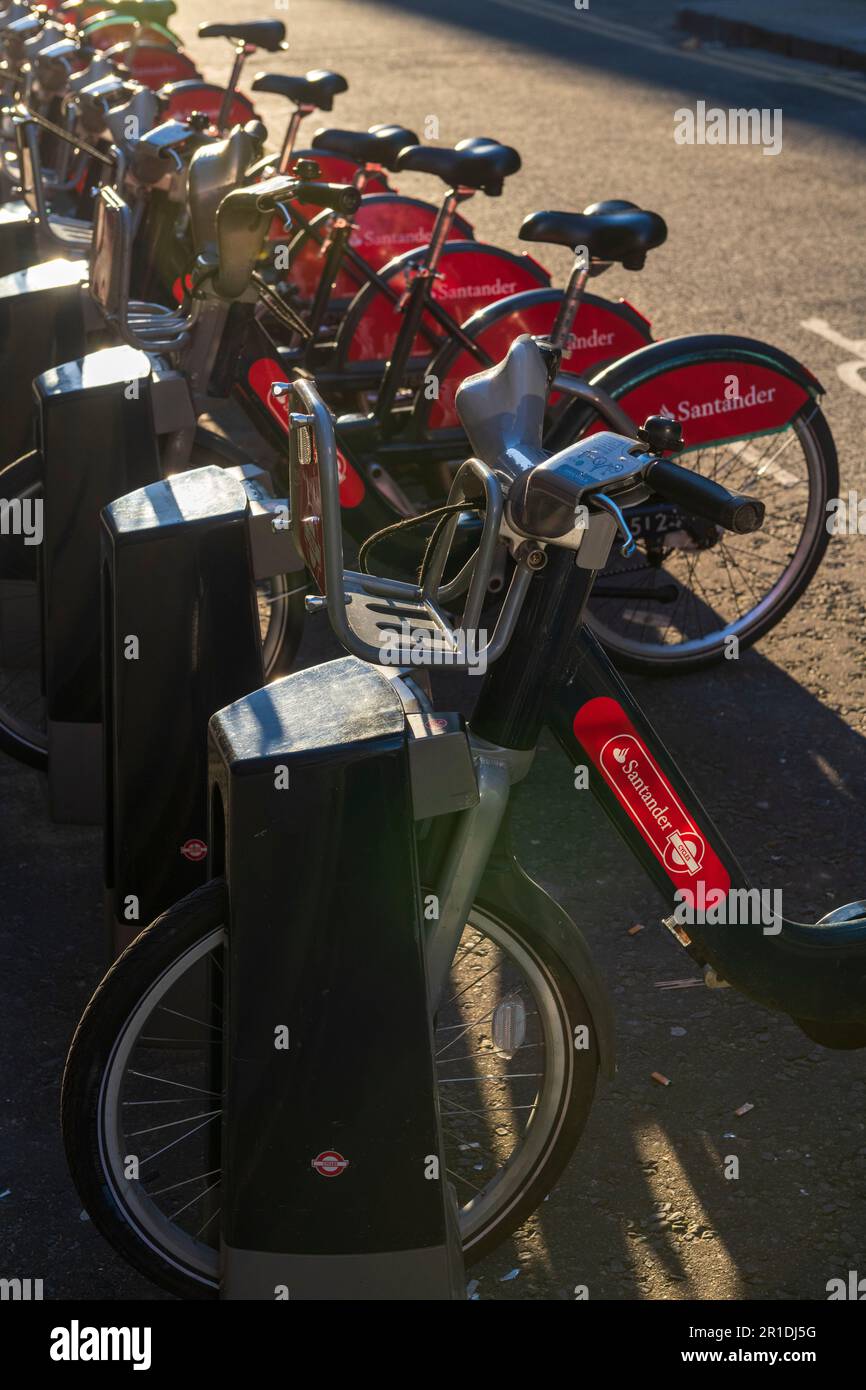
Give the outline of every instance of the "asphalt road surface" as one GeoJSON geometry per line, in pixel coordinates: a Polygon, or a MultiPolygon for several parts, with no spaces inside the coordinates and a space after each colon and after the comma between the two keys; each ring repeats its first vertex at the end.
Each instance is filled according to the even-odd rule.
{"type": "MultiPolygon", "coordinates": [[[[483,133],[518,147],[524,166],[500,199],[476,198],[471,211],[478,235],[514,248],[521,217],[541,206],[578,209],[599,198],[624,197],[664,214],[670,235],[639,275],[610,271],[603,292],[625,295],[651,318],[656,337],[710,329],[745,332],[787,348],[821,378],[846,490],[866,490],[866,378],[844,364],[866,360],[864,299],[866,81],[760,55],[682,46],[669,21],[676,6],[651,0],[596,0],[582,13],[565,0],[290,1],[289,8],[236,0],[231,18],[280,16],[289,26],[290,52],[252,65],[291,71],[333,66],[351,82],[333,117],[345,127],[395,120],[423,131],[435,116],[442,143],[483,133]],[[781,108],[785,143],[775,158],[754,147],[677,146],[673,141],[674,111],[696,103],[781,108]]],[[[471,1271],[480,1299],[570,1299],[582,1284],[592,1299],[822,1299],[829,1279],[866,1269],[866,1069],[862,1053],[832,1053],[811,1044],[793,1025],[726,991],[657,986],[697,974],[658,923],[660,904],[594,808],[573,787],[573,772],[553,747],[543,749],[519,798],[518,827],[525,862],[583,927],[612,992],[618,1024],[619,1076],[600,1092],[580,1148],[552,1195],[512,1240],[471,1271]],[[729,1154],[741,1161],[738,1181],[723,1177],[729,1154]],[[666,1089],[650,1080],[654,1070],[671,1079],[666,1089]]],[[[709,673],[636,684],[637,692],[756,883],[784,887],[786,915],[807,921],[866,892],[864,538],[836,539],[808,595],[761,646],[709,673]]],[[[59,1073],[72,1027],[98,975],[102,947],[98,834],[49,824],[40,777],[0,758],[2,1068],[0,1086],[0,1274],[44,1278],[46,1297],[148,1299],[164,1297],[122,1263],[82,1216],[62,1156],[57,1119],[59,1073]]],[[[229,52],[221,42],[189,41],[192,54],[212,78],[227,73],[229,52]]],[[[186,37],[214,11],[201,0],[184,0],[176,25],[186,37]]],[[[260,107],[271,131],[279,133],[286,109],[273,98],[260,107]]],[[[329,648],[315,629],[303,649],[309,661],[329,648]]],[[[544,248],[543,259],[559,278],[568,259],[544,248]]],[[[400,178],[401,189],[421,192],[421,179],[400,178]]]]}

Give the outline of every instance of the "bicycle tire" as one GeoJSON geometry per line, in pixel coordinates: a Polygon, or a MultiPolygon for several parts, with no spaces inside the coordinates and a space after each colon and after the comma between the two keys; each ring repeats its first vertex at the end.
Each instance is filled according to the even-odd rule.
{"type": "MultiPolygon", "coordinates": [[[[135,939],[100,983],[78,1025],[69,1051],[62,1086],[62,1124],[68,1162],[82,1201],[98,1229],[130,1264],[158,1285],[183,1298],[202,1299],[217,1297],[216,1252],[210,1274],[180,1266],[176,1257],[141,1222],[122,1197],[106,1155],[108,1142],[102,1129],[113,1066],[125,1043],[125,1029],[152,996],[156,1003],[167,995],[152,992],[184,975],[170,972],[216,939],[226,918],[227,899],[224,882],[215,879],[178,902],[135,939]]],[[[574,1048],[574,1027],[591,1021],[589,1010],[576,979],[527,921],[507,921],[504,914],[478,904],[469,916],[503,934],[532,961],[556,996],[563,1057],[563,1086],[543,1114],[550,1117],[536,1134],[536,1160],[527,1166],[520,1187],[487,1224],[481,1224],[463,1243],[468,1264],[485,1256],[532,1213],[563,1171],[582,1133],[594,1097],[598,1060],[594,1043],[580,1055],[574,1048]]],[[[539,1110],[532,1126],[542,1124],[539,1110]]]]}

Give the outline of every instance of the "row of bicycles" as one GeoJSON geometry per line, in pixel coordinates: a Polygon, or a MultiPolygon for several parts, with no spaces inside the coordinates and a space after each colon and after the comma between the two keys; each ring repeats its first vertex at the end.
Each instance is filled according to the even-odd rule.
{"type": "Polygon", "coordinates": [[[825,1046],[866,1046],[866,904],[848,904],[815,924],[750,919],[748,879],[622,680],[621,669],[673,674],[707,664],[767,633],[804,591],[827,546],[827,503],[840,487],[819,381],[786,351],[746,337],[709,332],[653,342],[649,321],[628,302],[588,292],[589,281],[617,266],[637,272],[668,234],[663,216],[616,197],[577,210],[524,210],[518,240],[569,249],[574,264],[561,288],[534,256],[478,242],[464,213],[472,196],[501,197],[522,163],[516,150],[484,135],[436,146],[389,119],[362,132],[324,125],[299,149],[302,120],[330,110],[349,84],[335,71],[262,72],[241,92],[247,59],[287,48],[281,21],[204,24],[198,35],[228,41],[234,58],[224,87],[201,77],[171,27],[173,0],[70,0],[0,13],[0,332],[6,351],[0,552],[0,746],[45,773],[56,820],[102,822],[110,965],[74,1035],[63,1083],[63,1133],[72,1174],[93,1223],[132,1265],[181,1298],[465,1298],[465,1267],[510,1234],[549,1192],[581,1137],[597,1081],[615,1068],[611,1007],[586,942],[566,913],[521,869],[508,832],[511,790],[528,774],[542,728],[549,727],[665,900],[664,922],[713,984],[727,984],[791,1018],[825,1046]],[[324,611],[346,657],[294,671],[304,625],[324,611]],[[442,671],[478,675],[472,719],[440,707],[442,671]],[[256,458],[208,421],[231,400],[258,436],[256,458]],[[252,104],[257,92],[287,100],[287,125],[270,137],[252,104]],[[430,201],[397,192],[402,172],[430,179],[430,201]],[[707,902],[738,905],[739,917],[705,911],[707,902]]]}

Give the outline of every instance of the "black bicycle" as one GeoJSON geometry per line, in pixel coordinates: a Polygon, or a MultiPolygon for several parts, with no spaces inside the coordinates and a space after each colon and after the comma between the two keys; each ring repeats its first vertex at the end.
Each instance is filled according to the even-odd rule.
{"type": "MultiPolygon", "coordinates": [[[[438,718],[425,687],[426,670],[487,668],[469,733],[478,797],[460,809],[417,824],[420,891],[439,905],[425,925],[424,946],[449,1179],[458,1191],[462,1243],[468,1261],[484,1254],[525,1219],[558,1177],[582,1133],[599,1073],[614,1069],[611,1007],[582,935],[563,910],[519,867],[508,833],[509,791],[527,774],[544,724],[554,732],[571,765],[586,765],[592,791],[669,906],[665,924],[714,985],[723,980],[768,1007],[789,1014],[825,1046],[866,1046],[866,903],[849,905],[812,926],[778,920],[769,927],[751,909],[753,893],[733,854],[583,621],[593,583],[617,540],[627,552],[634,544],[624,510],[655,494],[739,536],[763,525],[763,503],[681,468],[665,456],[680,443],[676,424],[654,416],[634,438],[604,431],[548,457],[541,445],[545,400],[559,358],[523,336],[502,364],[465,382],[457,402],[475,453],[459,470],[420,578],[415,585],[343,569],[337,453],[332,419],[311,382],[297,383],[291,396],[293,535],[320,584],[333,630],[357,662],[389,667],[404,708],[429,725],[438,718]],[[477,553],[452,580],[442,580],[459,516],[468,508],[484,516],[477,553]],[[503,542],[515,565],[491,632],[480,627],[490,573],[503,542]],[[719,926],[708,904],[740,913],[719,926]]],[[[144,930],[106,976],[84,1013],[69,1054],[63,1086],[63,1125],[68,1159],[81,1197],[99,1229],[132,1264],[171,1292],[194,1298],[216,1296],[220,1266],[223,989],[230,971],[231,909],[224,880],[215,878],[144,930]],[[138,1158],[134,1180],[124,1166],[130,1153],[138,1158]]],[[[339,872],[323,843],[319,892],[328,895],[339,872]]],[[[352,661],[331,666],[331,680],[346,683],[352,661]]],[[[209,834],[217,872],[222,862],[216,823],[209,834]]],[[[267,722],[270,694],[259,691],[257,710],[267,722]]],[[[381,847],[381,876],[397,870],[381,847]]],[[[278,684],[289,692],[304,672],[278,684]]]]}

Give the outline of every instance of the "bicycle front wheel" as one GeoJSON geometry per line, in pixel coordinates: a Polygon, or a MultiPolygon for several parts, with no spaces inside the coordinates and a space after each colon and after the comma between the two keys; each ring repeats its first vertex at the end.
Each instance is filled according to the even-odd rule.
{"type": "MultiPolygon", "coordinates": [[[[679,673],[734,656],[770,631],[800,598],[818,568],[829,541],[828,503],[839,494],[838,464],[832,435],[820,408],[791,359],[769,346],[721,336],[656,343],[621,360],[592,382],[613,396],[639,426],[648,414],[674,413],[683,420],[684,451],[676,461],[734,491],[758,497],[766,506],[766,520],[759,532],[736,536],[655,497],[626,513],[637,544],[633,555],[625,559],[616,547],[590,598],[586,620],[616,662],[624,668],[655,674],[679,673]],[[740,394],[732,401],[725,397],[728,388],[740,394]],[[768,399],[768,408],[753,404],[768,399]],[[784,408],[771,408],[777,398],[784,408]]],[[[546,442],[557,449],[606,425],[594,408],[582,406],[567,411],[546,442]]]]}
{"type": "MultiPolygon", "coordinates": [[[[62,1108],[66,1153],[81,1199],[101,1232],[129,1262],[163,1288],[188,1299],[217,1296],[221,1191],[222,1037],[220,1008],[226,951],[224,884],[216,880],[179,902],[136,939],[101,983],[82,1018],[71,1047],[64,1076],[62,1108]],[[138,1157],[137,1179],[127,1177],[130,1153],[138,1157]]],[[[576,980],[527,922],[512,921],[477,904],[470,913],[435,1026],[436,1060],[448,1175],[457,1192],[466,1259],[479,1259],[521,1223],[548,1193],[577,1143],[593,1100],[598,1054],[574,1049],[574,1028],[592,1020],[576,980]],[[522,1020],[510,1047],[502,1048],[502,1008],[522,1020]]]]}

